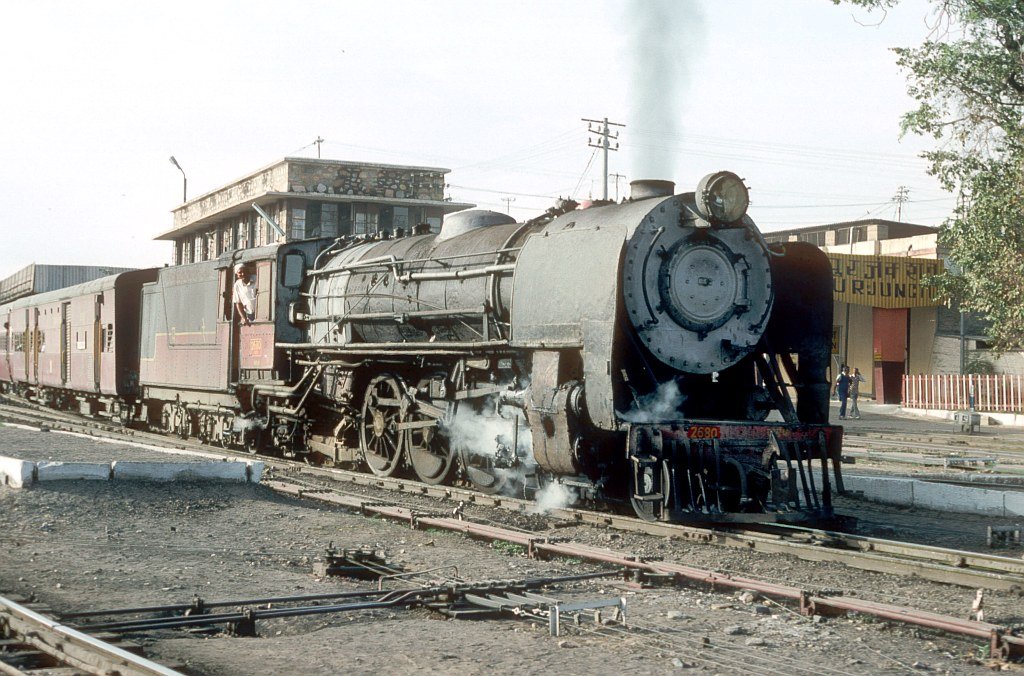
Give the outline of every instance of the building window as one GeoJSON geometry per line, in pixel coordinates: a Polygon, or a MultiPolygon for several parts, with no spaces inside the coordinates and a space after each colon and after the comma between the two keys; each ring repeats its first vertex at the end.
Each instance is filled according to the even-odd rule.
{"type": "Polygon", "coordinates": [[[334,203],[324,203],[321,205],[320,224],[320,237],[329,237],[333,238],[338,236],[339,212],[338,204],[334,203]]]}
{"type": "Polygon", "coordinates": [[[799,235],[799,241],[807,242],[819,246],[824,246],[825,242],[825,232],[814,232],[812,233],[807,233],[799,235]]]}
{"type": "Polygon", "coordinates": [[[301,240],[306,238],[306,228],[307,210],[302,208],[293,208],[291,211],[291,226],[289,235],[289,239],[294,240],[301,240]]]}
{"type": "Polygon", "coordinates": [[[233,227],[234,235],[235,249],[243,249],[247,248],[247,232],[246,223],[240,220],[239,222],[235,223],[233,227]]]}
{"type": "Polygon", "coordinates": [[[855,243],[865,241],[867,241],[867,226],[858,226],[853,228],[852,229],[851,234],[852,242],[855,243]]]}
{"type": "Polygon", "coordinates": [[[835,231],[835,245],[844,245],[850,243],[850,229],[843,229],[835,231]]]}
{"type": "Polygon", "coordinates": [[[396,207],[393,208],[393,222],[392,220],[393,229],[396,233],[400,228],[404,232],[409,233],[409,207],[396,207]]]}
{"type": "Polygon", "coordinates": [[[353,230],[353,234],[358,235],[375,234],[378,230],[378,212],[375,206],[371,205],[353,205],[352,210],[353,230]]]}
{"type": "MultiPolygon", "coordinates": [[[[279,236],[277,230],[271,225],[269,221],[265,221],[265,242],[268,244],[272,244],[279,241],[279,236]]],[[[276,217],[279,221],[284,212],[280,211],[276,217]]]]}
{"type": "Polygon", "coordinates": [[[429,227],[429,231],[432,233],[438,233],[440,232],[443,216],[443,212],[437,208],[424,208],[421,222],[426,223],[429,227]]]}

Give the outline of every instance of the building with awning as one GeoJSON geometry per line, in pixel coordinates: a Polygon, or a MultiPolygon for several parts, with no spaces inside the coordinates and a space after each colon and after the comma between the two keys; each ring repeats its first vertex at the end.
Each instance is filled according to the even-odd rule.
{"type": "Polygon", "coordinates": [[[834,309],[832,351],[835,374],[842,363],[859,368],[865,379],[860,391],[884,403],[900,403],[903,375],[961,373],[980,360],[998,371],[1015,372],[1022,367],[1019,356],[997,357],[989,351],[983,320],[942,303],[929,279],[944,272],[945,264],[937,242],[938,228],[878,219],[856,221],[765,233],[766,242],[807,241],[825,250],[832,264],[834,309]]]}

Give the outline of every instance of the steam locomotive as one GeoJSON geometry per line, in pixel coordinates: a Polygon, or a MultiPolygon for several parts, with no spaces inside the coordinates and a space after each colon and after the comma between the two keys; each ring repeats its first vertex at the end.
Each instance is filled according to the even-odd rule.
{"type": "Polygon", "coordinates": [[[461,480],[483,491],[532,495],[555,487],[579,500],[630,505],[644,519],[671,521],[821,520],[832,516],[832,473],[838,485],[842,429],[828,424],[828,366],[832,325],[831,269],[826,257],[813,245],[797,242],[768,246],[748,214],[748,190],[736,174],[721,171],[703,178],[693,193],[675,194],[671,181],[634,181],[630,200],[581,208],[569,200],[522,224],[499,212],[472,210],[448,215],[439,233],[301,241],[230,252],[213,261],[127,273],[1,305],[0,384],[42,401],[227,446],[365,468],[377,475],[412,474],[431,485],[461,480]],[[241,263],[256,277],[255,320],[241,325],[233,315],[232,269],[241,263]]]}

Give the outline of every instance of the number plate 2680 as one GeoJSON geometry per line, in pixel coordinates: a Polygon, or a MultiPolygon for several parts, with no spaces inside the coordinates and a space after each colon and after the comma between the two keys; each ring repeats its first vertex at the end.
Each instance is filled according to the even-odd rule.
{"type": "Polygon", "coordinates": [[[716,439],[721,438],[721,428],[717,426],[696,425],[687,428],[687,438],[692,439],[716,439]]]}

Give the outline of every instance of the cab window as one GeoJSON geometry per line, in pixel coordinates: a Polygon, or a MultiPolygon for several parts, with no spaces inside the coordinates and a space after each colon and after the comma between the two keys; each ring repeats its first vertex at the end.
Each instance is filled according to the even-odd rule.
{"type": "Polygon", "coordinates": [[[272,274],[271,263],[268,261],[263,261],[257,264],[256,275],[257,297],[255,314],[257,321],[270,321],[272,318],[272,297],[271,293],[272,285],[272,274]]]}
{"type": "Polygon", "coordinates": [[[282,285],[287,288],[297,288],[301,285],[304,273],[304,258],[301,254],[295,253],[284,255],[283,263],[282,285]]]}

